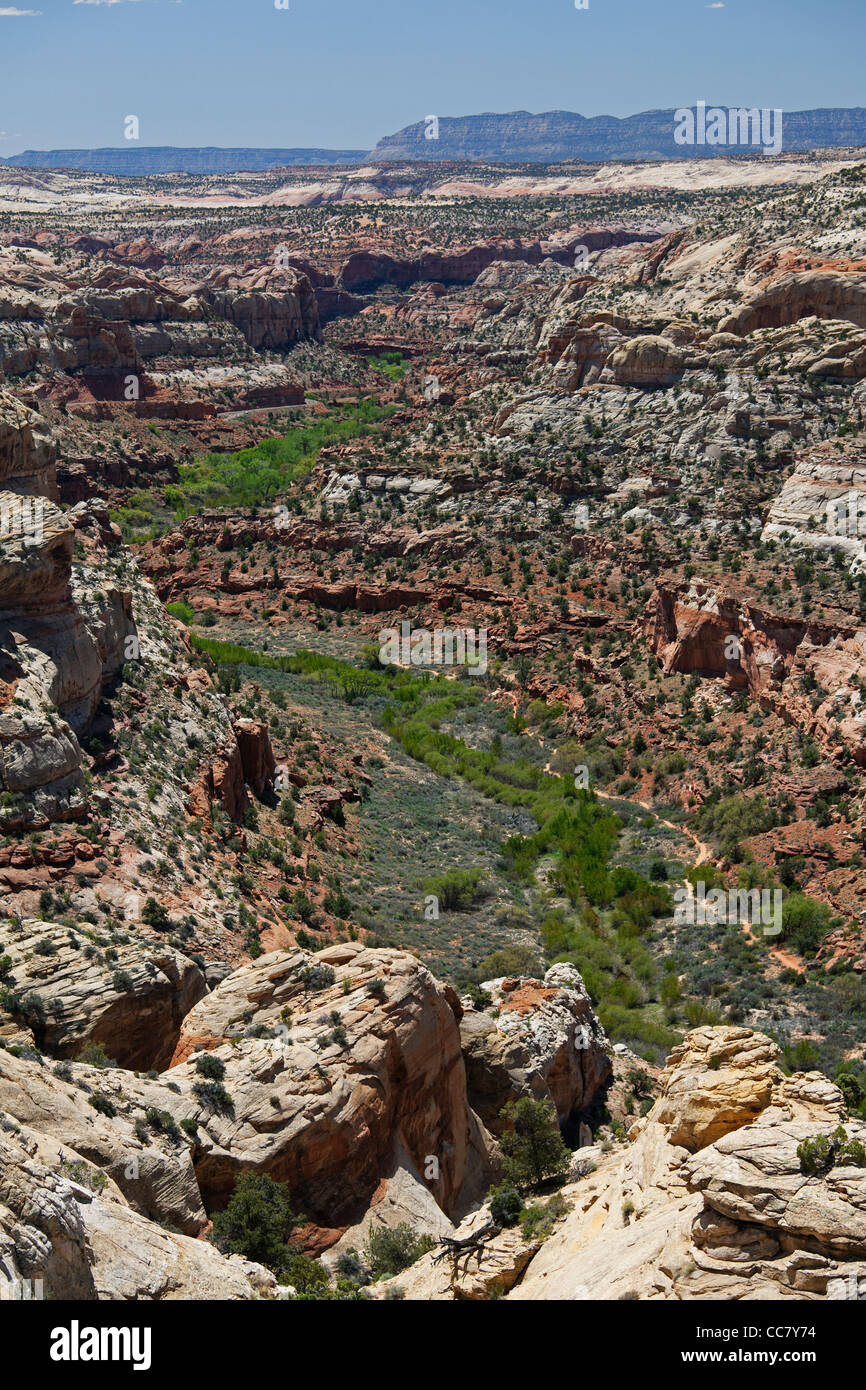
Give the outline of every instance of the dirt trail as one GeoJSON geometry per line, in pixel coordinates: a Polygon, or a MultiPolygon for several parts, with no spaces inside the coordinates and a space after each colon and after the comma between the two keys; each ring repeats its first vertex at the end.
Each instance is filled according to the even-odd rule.
{"type": "Polygon", "coordinates": [[[650,802],[634,798],[618,796],[601,792],[596,789],[595,794],[601,799],[616,801],[624,801],[640,806],[655,816],[659,823],[675,831],[683,834],[691,839],[698,851],[697,865],[714,862],[715,858],[712,848],[707,842],[703,842],[698,836],[684,825],[680,825],[660,817],[650,802]]]}
{"type": "MultiPolygon", "coordinates": [[[[638,799],[616,797],[596,790],[596,794],[600,799],[613,800],[631,800],[654,815],[661,824],[681,832],[690,838],[699,851],[696,866],[704,864],[715,863],[715,856],[711,846],[686,827],[678,825],[657,815],[651,803],[638,799]]],[[[788,968],[801,972],[804,968],[802,960],[795,955],[777,946],[768,945],[768,953],[771,959],[782,968],[788,968]]],[[[748,920],[740,923],[747,938],[754,944],[762,939],[755,935],[748,920]]],[[[694,890],[689,880],[684,880],[690,896],[694,898],[694,890]]]]}
{"type": "MultiPolygon", "coordinates": [[[[706,864],[715,864],[716,857],[710,844],[701,840],[697,835],[686,826],[677,824],[658,815],[651,803],[638,798],[617,796],[594,789],[596,796],[600,799],[611,801],[624,801],[641,807],[654,816],[659,823],[688,837],[694,844],[698,852],[695,867],[706,864]]],[[[783,968],[788,968],[801,972],[804,968],[803,963],[797,956],[776,946],[768,946],[768,954],[774,962],[783,968]]],[[[753,934],[749,921],[739,923],[747,937],[752,943],[761,940],[753,934]]],[[[694,889],[689,880],[684,880],[686,887],[689,891],[690,897],[694,898],[694,889]]]]}

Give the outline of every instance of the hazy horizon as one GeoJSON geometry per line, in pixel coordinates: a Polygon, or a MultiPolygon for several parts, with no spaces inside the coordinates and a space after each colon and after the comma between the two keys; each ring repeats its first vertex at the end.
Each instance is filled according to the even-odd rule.
{"type": "Polygon", "coordinates": [[[688,105],[702,98],[728,105],[778,107],[788,111],[864,105],[860,60],[866,29],[866,14],[849,0],[829,0],[820,8],[798,0],[762,0],[746,5],[733,0],[673,0],[663,13],[641,0],[590,0],[588,9],[575,9],[574,0],[518,0],[424,3],[419,0],[380,0],[373,12],[345,0],[293,0],[282,10],[269,0],[253,7],[232,0],[71,0],[34,0],[33,6],[0,6],[5,71],[0,104],[0,157],[33,150],[123,148],[125,118],[139,117],[139,147],[372,149],[379,139],[431,114],[458,116],[491,113],[565,111],[618,117],[688,105]]]}

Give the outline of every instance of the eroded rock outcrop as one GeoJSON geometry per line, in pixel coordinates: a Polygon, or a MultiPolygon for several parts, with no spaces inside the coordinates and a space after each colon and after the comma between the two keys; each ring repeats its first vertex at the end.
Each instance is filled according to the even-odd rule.
{"type": "Polygon", "coordinates": [[[32,1133],[0,1114],[0,1295],[8,1285],[13,1291],[25,1281],[42,1282],[41,1295],[47,1299],[84,1301],[202,1299],[234,1300],[273,1296],[276,1288],[275,1276],[261,1266],[234,1256],[226,1259],[211,1244],[169,1231],[139,1214],[104,1190],[99,1196],[86,1183],[48,1165],[38,1157],[38,1141],[32,1133]]]}
{"type": "Polygon", "coordinates": [[[490,1011],[467,1010],[459,1024],[471,1103],[489,1130],[500,1134],[506,1125],[500,1113],[505,1105],[523,1095],[553,1101],[560,1124],[578,1123],[600,1097],[612,1072],[606,1036],[592,1009],[590,999],[578,971],[567,963],[551,967],[542,981],[523,978],[504,978],[484,983],[483,988],[491,997],[490,1011]]]}
{"type": "Polygon", "coordinates": [[[774,1088],[782,1081],[778,1066],[781,1050],[765,1036],[739,1028],[719,1029],[699,1028],[670,1053],[664,1077],[662,1093],[651,1113],[654,1122],[667,1127],[668,1140],[673,1145],[696,1151],[753,1121],[770,1103],[774,1088]]]}
{"type": "Polygon", "coordinates": [[[609,361],[609,367],[617,384],[652,388],[671,385],[683,374],[687,361],[686,355],[672,342],[665,338],[654,335],[641,335],[631,339],[613,352],[609,361]]]}
{"type": "Polygon", "coordinates": [[[718,324],[720,332],[747,335],[760,328],[777,328],[810,316],[828,319],[844,319],[866,329],[866,277],[827,269],[781,274],[767,286],[758,291],[740,308],[718,324]]]}
{"type": "Polygon", "coordinates": [[[27,407],[7,390],[0,387],[0,486],[5,490],[28,495],[56,498],[56,450],[41,416],[27,407]]]}
{"type": "MultiPolygon", "coordinates": [[[[102,588],[73,575],[72,558],[77,533],[104,557],[119,538],[112,533],[103,504],[80,504],[68,514],[42,498],[34,500],[16,533],[4,546],[0,569],[0,821],[18,829],[81,816],[85,802],[84,781],[78,737],[86,730],[99,702],[103,685],[124,664],[126,638],[136,635],[129,593],[109,583],[102,588]]],[[[0,493],[0,509],[17,516],[22,502],[12,493],[0,493]]]]}
{"type": "Polygon", "coordinates": [[[310,956],[300,951],[272,953],[235,972],[197,1005],[185,1019],[171,1077],[181,1094],[166,1096],[166,1107],[179,1117],[197,1115],[201,1126],[196,1159],[197,1178],[210,1206],[226,1200],[241,1170],[265,1172],[289,1185],[296,1208],[324,1227],[345,1227],[358,1221],[402,1153],[425,1179],[438,1206],[450,1217],[461,1214],[482,1193],[494,1170],[492,1144],[468,1103],[455,996],[409,954],[346,943],[310,956]],[[231,1110],[207,1109],[196,1097],[195,1048],[208,1048],[224,1065],[231,1110]]]}
{"type": "Polygon", "coordinates": [[[741,1027],[702,1028],[693,1031],[671,1056],[661,1079],[662,1093],[650,1113],[632,1127],[629,1144],[606,1156],[594,1148],[595,1171],[561,1189],[568,1209],[537,1251],[478,1212],[454,1232],[455,1245],[435,1250],[395,1279],[408,1299],[441,1300],[488,1297],[492,1288],[515,1300],[686,1299],[806,1299],[847,1297],[866,1267],[866,1167],[840,1166],[818,1176],[804,1173],[797,1149],[804,1139],[835,1132],[841,1121],[850,1139],[863,1141],[866,1125],[845,1117],[840,1091],[818,1072],[785,1077],[776,1064],[777,1049],[769,1038],[741,1027]]]}
{"type": "Polygon", "coordinates": [[[819,741],[831,758],[847,753],[860,765],[866,764],[866,723],[860,711],[860,683],[866,673],[866,629],[774,614],[698,579],[672,587],[659,587],[648,604],[643,631],[664,670],[724,678],[731,689],[745,689],[767,709],[771,709],[819,741]],[[814,707],[809,691],[817,682],[829,693],[814,707]]]}
{"type": "Polygon", "coordinates": [[[105,1191],[150,1220],[169,1224],[188,1235],[198,1235],[207,1228],[208,1220],[195,1177],[190,1138],[173,1125],[164,1103],[165,1084],[113,1067],[98,1067],[84,1063],[40,1061],[32,1049],[0,1048],[0,1112],[32,1133],[34,1155],[55,1171],[76,1174],[95,1191],[105,1191]]]}
{"type": "MultiPolygon", "coordinates": [[[[39,1046],[57,1058],[76,1057],[87,1044],[101,1043],[108,1057],[127,1068],[156,1069],[169,1065],[184,1017],[206,992],[205,978],[194,963],[167,945],[151,947],[136,939],[112,948],[110,959],[88,939],[84,928],[75,929],[25,918],[20,924],[11,921],[2,928],[3,953],[8,961],[3,983],[21,1000],[30,1000],[31,1026],[39,1046]]],[[[9,1015],[0,1007],[0,1024],[9,1015]]]]}
{"type": "Polygon", "coordinates": [[[214,278],[214,287],[209,293],[209,300],[214,311],[239,328],[248,344],[255,349],[285,347],[307,338],[318,338],[320,331],[316,294],[307,276],[289,266],[284,269],[269,265],[236,277],[219,273],[214,278]]]}
{"type": "Polygon", "coordinates": [[[845,556],[853,573],[860,574],[866,567],[866,468],[853,461],[839,459],[816,450],[814,454],[799,459],[796,468],[786,479],[779,493],[770,506],[763,532],[763,538],[779,540],[789,545],[792,540],[798,545],[819,552],[838,552],[845,556]]]}

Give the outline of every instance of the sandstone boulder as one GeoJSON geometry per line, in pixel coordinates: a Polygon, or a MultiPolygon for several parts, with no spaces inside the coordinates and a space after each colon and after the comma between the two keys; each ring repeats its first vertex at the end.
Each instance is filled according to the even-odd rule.
{"type": "Polygon", "coordinates": [[[672,1050],[661,1078],[661,1093],[646,1122],[666,1126],[670,1144],[695,1152],[750,1123],[770,1104],[775,1089],[783,1079],[777,1064],[781,1050],[767,1038],[744,1028],[705,1028],[694,1029],[684,1042],[672,1050]]]}
{"type": "Polygon", "coordinates": [[[491,996],[491,1012],[467,1010],[461,1022],[461,1041],[466,1062],[470,1102],[490,1131],[499,1134],[507,1125],[500,1112],[507,1103],[523,1095],[551,1099],[561,1124],[578,1124],[600,1096],[611,1071],[606,1034],[596,1018],[579,972],[571,965],[554,965],[541,981],[522,978],[488,981],[482,986],[491,996]]]}
{"type": "Polygon", "coordinates": [[[660,336],[642,335],[629,340],[613,352],[608,365],[616,384],[652,388],[671,385],[681,376],[686,366],[686,355],[676,344],[660,336]]]}
{"type": "Polygon", "coordinates": [[[27,1015],[39,1046],[57,1058],[77,1057],[87,1043],[101,1043],[107,1055],[123,1067],[158,1070],[170,1063],[184,1017],[208,990],[199,967],[169,946],[154,946],[132,938],[114,947],[111,960],[88,939],[86,927],[70,928],[31,919],[0,925],[2,952],[10,961],[4,983],[27,1005],[27,1015]]]}
{"type": "Polygon", "coordinates": [[[407,953],[345,943],[310,956],[302,951],[274,952],[235,972],[197,1005],[185,1019],[171,1076],[181,1095],[166,1097],[166,1107],[178,1117],[196,1117],[200,1127],[195,1160],[198,1181],[210,1207],[226,1201],[241,1170],[265,1172],[289,1185],[295,1206],[319,1225],[329,1228],[355,1226],[369,1206],[380,1184],[409,1161],[413,1172],[422,1176],[438,1207],[450,1218],[459,1217],[486,1188],[496,1168],[492,1143],[469,1105],[453,994],[407,953]],[[231,1098],[230,1106],[211,1108],[197,1096],[196,1048],[208,1048],[225,1066],[224,1088],[231,1098]]]}
{"type": "Polygon", "coordinates": [[[470,1216],[454,1231],[448,1248],[440,1247],[424,1255],[401,1274],[373,1285],[369,1291],[375,1300],[401,1296],[412,1301],[483,1301],[501,1297],[514,1287],[540,1247],[540,1242],[527,1240],[519,1228],[497,1229],[479,1239],[477,1244],[472,1241],[490,1222],[489,1210],[485,1207],[470,1216]]]}

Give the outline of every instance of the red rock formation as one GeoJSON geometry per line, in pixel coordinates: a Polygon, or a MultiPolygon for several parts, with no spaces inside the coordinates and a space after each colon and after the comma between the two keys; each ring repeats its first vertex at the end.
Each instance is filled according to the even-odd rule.
{"type": "Polygon", "coordinates": [[[698,581],[674,588],[658,588],[648,604],[644,629],[651,646],[665,670],[725,678],[730,687],[747,689],[758,702],[817,739],[830,757],[852,756],[859,765],[866,765],[866,721],[859,712],[859,685],[866,675],[866,633],[861,629],[766,613],[752,604],[698,581]],[[814,710],[807,688],[817,682],[826,692],[814,710]]]}
{"type": "Polygon", "coordinates": [[[190,814],[201,819],[209,828],[212,824],[211,806],[214,801],[219,802],[230,820],[237,823],[249,806],[248,785],[260,797],[272,783],[276,764],[266,724],[251,720],[240,720],[233,728],[233,739],[201,772],[189,796],[187,807],[190,814]]]}
{"type": "Polygon", "coordinates": [[[233,726],[240,752],[243,781],[252,788],[257,796],[261,796],[273,781],[275,769],[275,762],[266,723],[242,718],[233,726]]]}

